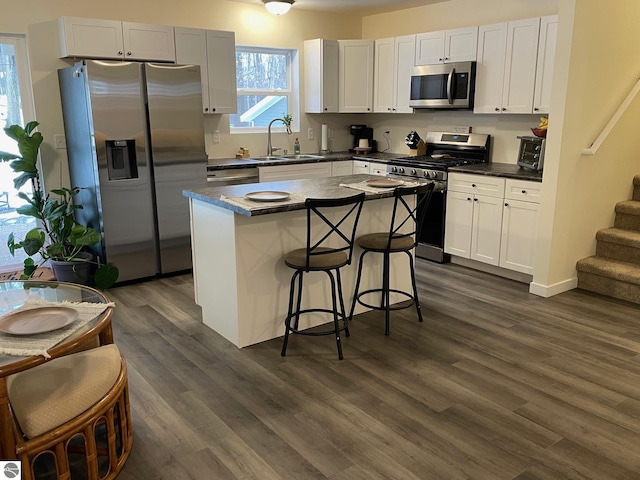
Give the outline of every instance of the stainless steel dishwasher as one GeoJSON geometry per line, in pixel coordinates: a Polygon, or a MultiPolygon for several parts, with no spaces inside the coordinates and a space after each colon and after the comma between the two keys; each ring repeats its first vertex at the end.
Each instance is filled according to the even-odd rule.
{"type": "Polygon", "coordinates": [[[207,167],[207,186],[211,187],[255,183],[259,183],[259,174],[257,166],[255,167],[232,168],[216,169],[211,169],[211,167],[207,167]]]}

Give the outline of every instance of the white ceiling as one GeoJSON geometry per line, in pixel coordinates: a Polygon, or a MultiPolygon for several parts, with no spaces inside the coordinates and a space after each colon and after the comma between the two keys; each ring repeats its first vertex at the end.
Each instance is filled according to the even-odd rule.
{"type": "MultiPolygon", "coordinates": [[[[363,14],[371,14],[380,13],[443,2],[450,0],[296,0],[292,8],[299,9],[339,13],[352,13],[359,12],[363,14]]],[[[261,4],[263,0],[232,0],[246,3],[261,4]]]]}

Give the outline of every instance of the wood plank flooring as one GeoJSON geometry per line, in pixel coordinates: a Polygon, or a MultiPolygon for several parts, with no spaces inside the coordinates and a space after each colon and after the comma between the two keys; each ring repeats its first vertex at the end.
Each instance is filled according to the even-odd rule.
{"type": "Polygon", "coordinates": [[[114,338],[128,361],[135,447],[118,480],[171,479],[280,479],[383,480],[448,479],[518,480],[567,479],[640,479],[640,307],[577,290],[546,299],[530,295],[526,285],[450,264],[444,265],[418,260],[418,284],[425,322],[418,324],[414,309],[398,311],[392,315],[391,335],[385,338],[382,313],[372,312],[354,318],[349,339],[343,337],[344,361],[338,361],[334,337],[291,337],[286,358],[280,356],[281,338],[239,350],[200,322],[200,309],[194,302],[190,274],[110,289],[117,306],[114,322],[114,338]]]}

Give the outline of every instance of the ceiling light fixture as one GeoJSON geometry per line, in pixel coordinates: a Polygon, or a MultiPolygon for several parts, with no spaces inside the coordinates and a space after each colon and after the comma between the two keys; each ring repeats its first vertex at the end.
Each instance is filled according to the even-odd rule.
{"type": "Polygon", "coordinates": [[[275,15],[282,15],[287,13],[290,9],[294,2],[294,0],[262,0],[264,4],[266,9],[271,13],[275,15]]]}

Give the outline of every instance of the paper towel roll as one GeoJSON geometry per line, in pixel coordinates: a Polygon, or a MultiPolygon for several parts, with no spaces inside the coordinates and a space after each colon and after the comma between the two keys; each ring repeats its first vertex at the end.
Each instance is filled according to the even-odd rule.
{"type": "Polygon", "coordinates": [[[328,129],[327,124],[322,124],[321,129],[321,150],[328,150],[328,129]]]}
{"type": "Polygon", "coordinates": [[[362,138],[360,139],[359,140],[359,148],[367,148],[369,147],[369,143],[367,138],[362,138]]]}

